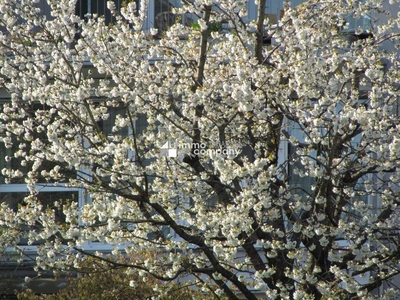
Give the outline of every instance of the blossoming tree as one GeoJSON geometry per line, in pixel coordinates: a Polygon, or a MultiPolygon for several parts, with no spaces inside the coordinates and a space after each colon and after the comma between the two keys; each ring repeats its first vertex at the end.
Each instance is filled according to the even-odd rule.
{"type": "Polygon", "coordinates": [[[400,271],[399,216],[400,177],[396,167],[400,163],[399,70],[398,54],[400,21],[385,1],[364,1],[310,0],[296,7],[287,4],[277,25],[265,15],[266,0],[259,0],[256,21],[248,18],[247,1],[209,0],[185,1],[174,12],[175,23],[158,34],[155,29],[143,30],[147,7],[146,2],[129,1],[120,9],[108,3],[115,22],[106,25],[102,17],[93,15],[81,20],[75,13],[75,1],[48,0],[52,16],[46,16],[29,1],[0,0],[0,85],[10,98],[0,105],[0,132],[3,188],[9,184],[26,184],[30,192],[16,202],[2,200],[0,215],[0,243],[2,252],[13,247],[23,253],[17,242],[37,243],[37,268],[56,270],[76,269],[87,256],[133,272],[147,273],[166,281],[184,278],[203,288],[209,288],[232,299],[242,296],[255,300],[255,290],[271,299],[336,299],[392,297],[398,290],[390,284],[400,271]],[[78,198],[69,197],[48,201],[40,190],[50,185],[81,191],[78,198]],[[118,250],[124,253],[136,253],[145,249],[156,253],[154,260],[136,255],[124,266],[116,260],[118,250]],[[89,240],[114,246],[113,257],[86,250],[89,240]],[[364,19],[368,19],[368,28],[356,27],[352,32],[349,23],[364,19]],[[180,22],[185,17],[194,23],[180,22]]]}

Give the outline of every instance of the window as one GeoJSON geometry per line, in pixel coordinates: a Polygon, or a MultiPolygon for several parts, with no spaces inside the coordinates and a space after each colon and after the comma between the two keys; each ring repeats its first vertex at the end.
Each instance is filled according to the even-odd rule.
{"type": "Polygon", "coordinates": [[[289,139],[283,139],[280,151],[280,157],[281,155],[280,164],[287,165],[286,169],[288,176],[288,183],[289,183],[291,192],[304,200],[312,197],[312,186],[315,182],[315,178],[307,174],[304,164],[306,159],[308,164],[315,151],[312,151],[310,158],[308,154],[308,150],[304,148],[306,154],[302,153],[303,145],[305,142],[306,135],[304,131],[300,129],[299,125],[292,121],[286,120],[287,135],[297,140],[299,144],[294,145],[289,139]]]}
{"type": "MultiPolygon", "coordinates": [[[[365,33],[369,32],[372,28],[372,13],[367,14],[356,17],[354,13],[350,12],[341,16],[343,18],[344,22],[342,30],[344,33],[348,33],[358,35],[359,35],[361,39],[365,34],[367,38],[369,35],[365,33]]],[[[356,1],[356,5],[358,5],[363,2],[365,2],[365,0],[358,0],[360,1],[356,1]]]]}
{"type": "MultiPolygon", "coordinates": [[[[178,16],[172,12],[172,8],[181,6],[180,0],[149,0],[148,7],[147,18],[143,27],[144,30],[148,30],[151,28],[157,28],[159,36],[170,26],[177,22],[181,22],[184,24],[190,25],[192,18],[188,16],[178,16]]],[[[109,24],[115,21],[115,19],[107,7],[107,0],[78,0],[76,4],[76,14],[78,15],[83,19],[90,15],[96,14],[100,16],[104,16],[105,23],[109,24]]],[[[138,8],[140,4],[140,0],[114,0],[115,6],[118,12],[127,2],[135,2],[138,8]]]]}
{"type": "Polygon", "coordinates": [[[126,118],[127,117],[126,108],[121,105],[117,107],[108,107],[108,109],[109,117],[98,122],[99,127],[101,130],[105,135],[107,137],[114,135],[118,135],[124,137],[128,135],[129,133],[128,127],[125,127],[118,130],[117,131],[113,130],[114,125],[115,126],[117,118],[122,117],[122,118],[126,118]]]}
{"type": "MultiPolygon", "coordinates": [[[[0,137],[5,138],[4,142],[0,142],[0,204],[5,203],[15,212],[26,204],[24,200],[30,193],[25,182],[26,174],[31,170],[32,162],[26,161],[26,156],[31,152],[29,143],[24,144],[24,136],[20,137],[8,129],[7,125],[20,124],[28,120],[27,114],[33,118],[40,116],[46,116],[50,122],[52,118],[57,118],[57,111],[53,115],[47,107],[38,103],[31,104],[27,103],[21,103],[16,112],[24,112],[21,116],[8,113],[10,117],[5,124],[1,124],[0,137]],[[18,174],[18,176],[9,176],[9,174],[18,174]],[[19,156],[14,154],[19,152],[19,156]]],[[[90,200],[85,190],[79,187],[65,187],[64,183],[69,178],[73,178],[79,174],[73,171],[69,172],[60,164],[60,173],[63,173],[63,178],[57,182],[50,176],[42,176],[42,171],[49,173],[57,164],[51,161],[44,161],[38,171],[38,182],[34,188],[39,192],[34,198],[43,205],[43,210],[50,209],[54,211],[55,221],[59,223],[65,222],[65,217],[61,211],[55,206],[55,203],[76,202],[81,207],[90,200]]],[[[132,133],[129,127],[124,127],[117,130],[113,128],[116,123],[117,118],[121,118],[126,117],[126,107],[121,105],[114,107],[107,107],[108,117],[98,121],[97,124],[106,137],[112,139],[125,137],[132,133]]],[[[36,132],[32,132],[32,137],[39,137],[42,142],[46,143],[46,130],[40,133],[36,132]]],[[[10,107],[9,99],[5,99],[0,105],[0,113],[2,113],[4,108],[10,107]]],[[[40,228],[40,224],[32,226],[25,226],[21,229],[27,232],[40,228]]],[[[28,241],[26,237],[19,241],[19,245],[26,245],[28,241]]],[[[89,174],[89,170],[82,170],[82,174],[89,174]]],[[[127,155],[133,157],[134,153],[127,153],[127,155]]]]}
{"type": "MultiPolygon", "coordinates": [[[[83,190],[78,189],[65,189],[64,187],[46,186],[39,186],[37,187],[39,191],[35,199],[43,205],[43,211],[50,209],[54,212],[55,222],[58,223],[63,223],[65,220],[65,216],[59,209],[58,205],[66,204],[68,202],[78,202],[83,190]]],[[[24,199],[30,195],[25,185],[21,184],[13,185],[0,186],[0,204],[5,203],[13,210],[16,212],[17,210],[25,205],[24,199]]],[[[27,236],[30,231],[35,231],[40,229],[41,225],[39,223],[31,225],[25,225],[21,227],[23,238],[19,239],[18,245],[28,245],[28,238],[27,236]]],[[[43,241],[35,241],[34,244],[39,244],[43,241]]],[[[0,232],[2,229],[0,226],[0,232]]]]}
{"type": "Polygon", "coordinates": [[[315,182],[315,178],[302,174],[304,168],[301,163],[301,157],[297,153],[298,147],[288,143],[288,159],[290,160],[290,164],[288,165],[289,183],[292,191],[303,199],[306,199],[310,194],[311,196],[312,191],[311,187],[315,182]]]}
{"type": "MultiPolygon", "coordinates": [[[[111,22],[115,21],[110,11],[107,7],[107,0],[78,0],[76,3],[76,14],[83,19],[90,15],[96,14],[100,16],[104,16],[106,24],[113,23],[111,22]]],[[[122,5],[128,1],[120,0],[114,0],[115,7],[119,11],[122,5]]],[[[133,0],[138,5],[139,1],[133,0]]]]}
{"type": "MultiPolygon", "coordinates": [[[[7,114],[4,114],[4,118],[9,117],[5,122],[1,124],[0,138],[5,138],[0,140],[0,205],[4,203],[11,209],[16,212],[26,204],[25,199],[30,193],[25,182],[26,175],[31,169],[33,163],[25,158],[30,154],[33,153],[29,143],[24,143],[25,136],[20,136],[11,130],[15,123],[15,128],[19,125],[25,122],[30,122],[29,117],[33,118],[40,116],[49,120],[53,119],[56,116],[46,106],[38,103],[33,103],[21,102],[14,112],[9,111],[11,105],[8,99],[3,99],[0,103],[0,113],[8,110],[7,114]]],[[[44,160],[37,171],[38,177],[38,182],[35,187],[39,192],[34,198],[43,205],[43,211],[50,209],[54,212],[55,220],[58,223],[65,221],[65,215],[56,207],[55,203],[64,204],[69,201],[82,203],[83,194],[83,190],[79,188],[66,188],[63,182],[69,176],[73,176],[76,174],[68,173],[63,166],[53,162],[44,160]],[[61,167],[59,172],[63,173],[61,180],[55,180],[50,176],[44,175],[57,166],[61,167]]],[[[46,132],[40,130],[29,132],[32,139],[39,138],[42,142],[46,143],[46,132]]],[[[21,228],[23,236],[27,236],[28,232],[35,230],[40,228],[40,224],[29,225],[25,225],[21,228]]],[[[19,242],[20,245],[25,245],[29,242],[27,238],[22,238],[19,242]]]]}
{"type": "MultiPolygon", "coordinates": [[[[0,137],[5,139],[4,143],[0,142],[0,184],[7,183],[5,182],[16,184],[25,182],[24,177],[31,168],[33,163],[26,160],[26,156],[31,153],[31,149],[28,143],[24,143],[24,138],[12,131],[12,128],[22,124],[30,118],[41,116],[50,120],[54,118],[54,114],[45,106],[38,103],[21,103],[18,107],[18,109],[11,113],[5,127],[2,123],[3,128],[0,131],[0,137]],[[12,176],[6,176],[12,173],[12,176]]],[[[58,165],[49,161],[44,160],[37,172],[40,181],[45,182],[51,182],[50,178],[44,178],[40,175],[42,171],[49,171],[58,165]]],[[[39,131],[32,132],[28,132],[32,139],[39,138],[43,141],[45,141],[46,133],[43,131],[39,133],[39,131]]],[[[0,103],[0,114],[3,109],[9,106],[6,102],[0,103]]]]}
{"type": "MultiPolygon", "coordinates": [[[[349,13],[342,15],[343,23],[342,31],[345,33],[356,34],[360,38],[366,37],[370,36],[366,33],[371,30],[372,26],[372,16],[368,14],[360,16],[357,18],[354,17],[354,13],[350,12],[349,13]]],[[[277,0],[267,0],[266,5],[265,18],[268,18],[270,25],[277,24],[283,15],[285,8],[285,1],[283,0],[275,1],[277,0]]],[[[255,5],[252,5],[255,7],[249,6],[249,15],[250,19],[256,19],[256,12],[255,5]]],[[[291,7],[297,7],[308,0],[293,0],[289,2],[291,7]]],[[[359,2],[364,2],[364,0],[360,0],[359,2]]]]}
{"type": "MultiPolygon", "coordinates": [[[[277,24],[280,19],[283,15],[284,14],[285,4],[283,0],[279,1],[273,0],[267,0],[266,3],[266,15],[265,17],[269,19],[271,25],[272,24],[277,24]]],[[[292,0],[291,2],[290,0],[291,7],[295,7],[299,5],[304,2],[308,1],[306,0],[292,0]]]]}
{"type": "MultiPolygon", "coordinates": [[[[283,141],[282,149],[280,154],[283,158],[280,162],[284,166],[288,162],[287,167],[288,181],[291,192],[302,200],[315,200],[316,196],[312,188],[320,179],[314,175],[309,175],[307,170],[318,168],[316,159],[317,155],[316,149],[311,151],[304,148],[307,144],[305,141],[306,133],[306,129],[302,130],[296,122],[287,121],[287,134],[297,140],[298,144],[294,145],[288,140],[283,141]]],[[[354,182],[347,182],[347,176],[350,176],[352,171],[356,172],[360,168],[359,161],[360,146],[362,139],[362,134],[358,132],[342,145],[344,147],[340,151],[341,158],[348,163],[347,167],[334,176],[340,177],[340,184],[337,188],[347,195],[345,202],[341,208],[342,212],[341,219],[348,221],[356,221],[363,217],[357,211],[356,206],[371,205],[371,200],[366,191],[366,185],[371,183],[371,174],[366,174],[359,178],[354,182]]],[[[322,127],[317,129],[327,140],[331,134],[326,128],[322,127]]],[[[369,101],[365,99],[360,99],[357,105],[367,107],[369,101]]],[[[344,105],[341,103],[336,105],[336,114],[340,115],[344,105]]],[[[333,185],[330,189],[334,190],[333,185]]],[[[330,150],[321,150],[325,152],[330,150]]],[[[328,156],[333,154],[327,153],[328,156]]]]}

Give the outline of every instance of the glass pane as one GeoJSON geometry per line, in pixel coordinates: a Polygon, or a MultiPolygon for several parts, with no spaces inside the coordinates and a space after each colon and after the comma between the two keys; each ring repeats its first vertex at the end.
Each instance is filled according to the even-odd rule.
{"type": "MultiPolygon", "coordinates": [[[[107,0],[78,0],[76,3],[75,13],[83,19],[85,18],[88,13],[92,15],[96,14],[99,16],[103,16],[107,25],[115,21],[115,19],[107,7],[107,0]]],[[[113,0],[117,11],[120,11],[121,7],[125,5],[129,2],[135,1],[138,7],[139,1],[137,0],[113,0]]]]}
{"type": "Polygon", "coordinates": [[[128,136],[128,127],[125,127],[117,131],[113,131],[113,127],[115,126],[116,122],[117,116],[120,116],[124,118],[126,117],[126,108],[124,107],[112,107],[108,109],[109,115],[109,117],[105,120],[101,120],[98,124],[100,128],[106,136],[120,135],[120,136],[124,137],[128,136]]]}
{"type": "Polygon", "coordinates": [[[176,22],[176,15],[171,12],[173,5],[167,0],[155,0],[154,7],[155,9],[154,14],[155,18],[154,22],[155,26],[158,30],[158,34],[160,35],[176,22]]]}
{"type": "MultiPolygon", "coordinates": [[[[278,20],[283,16],[284,12],[284,0],[278,0],[280,1],[274,0],[267,0],[266,3],[266,17],[270,20],[271,24],[277,23],[278,20]]],[[[291,2],[290,0],[291,7],[295,7],[307,1],[308,0],[292,0],[291,2]]]]}
{"type": "MultiPolygon", "coordinates": [[[[55,205],[56,200],[59,203],[78,202],[79,195],[79,191],[61,191],[59,192],[41,192],[37,195],[37,199],[43,206],[43,210],[50,209],[54,209],[54,216],[57,223],[65,223],[65,216],[55,205]]],[[[19,207],[25,205],[24,200],[25,197],[29,196],[29,192],[7,192],[9,193],[0,192],[0,204],[5,203],[13,210],[16,212],[18,211],[19,207]]],[[[35,229],[30,226],[22,226],[22,230],[27,232],[35,229]]],[[[27,238],[21,238],[18,245],[26,245],[28,241],[27,242],[27,238]]],[[[42,241],[38,241],[33,244],[38,244],[42,241]]],[[[0,235],[2,229],[0,226],[0,235]]],[[[38,223],[34,226],[37,227],[38,223]]]]}
{"type": "MultiPolygon", "coordinates": [[[[19,170],[20,176],[9,179],[8,183],[25,183],[25,176],[31,168],[33,163],[32,161],[25,161],[26,157],[24,155],[31,152],[29,143],[26,143],[24,133],[17,135],[11,132],[7,132],[6,124],[0,124],[4,130],[0,134],[0,138],[8,136],[9,140],[7,146],[0,140],[0,184],[6,183],[6,176],[1,172],[5,168],[14,171],[19,170]],[[19,151],[23,153],[15,157],[14,154],[19,151]]],[[[38,114],[39,115],[46,116],[51,119],[55,117],[55,114],[50,113],[49,108],[38,103],[32,104],[26,103],[22,103],[18,106],[18,110],[24,112],[23,117],[12,117],[6,122],[14,122],[19,125],[28,119],[34,120],[38,114]]],[[[48,178],[47,180],[40,176],[42,170],[49,171],[48,172],[59,164],[49,161],[43,160],[37,172],[38,180],[40,182],[55,182],[48,178]]],[[[40,139],[44,144],[47,140],[47,134],[45,131],[41,132],[31,131],[30,133],[34,139],[40,139]]],[[[8,104],[0,104],[0,111],[2,111],[4,106],[8,104]]],[[[61,170],[66,169],[61,166],[61,170]]]]}
{"type": "MultiPolygon", "coordinates": [[[[56,201],[60,203],[66,203],[71,201],[76,202],[78,201],[79,193],[78,191],[59,191],[55,192],[39,192],[36,198],[43,206],[43,209],[54,208],[55,210],[54,204],[56,201]]],[[[24,198],[29,196],[29,192],[0,192],[0,203],[7,203],[10,208],[17,212],[20,205],[24,205],[24,198]]],[[[60,217],[59,220],[64,220],[63,217],[60,217]]],[[[57,213],[56,216],[57,219],[57,213]]]]}
{"type": "Polygon", "coordinates": [[[315,182],[315,178],[309,176],[301,175],[299,174],[304,173],[304,168],[296,152],[297,147],[294,146],[289,143],[288,148],[288,154],[291,161],[288,171],[289,173],[289,184],[292,190],[298,195],[305,199],[311,194],[311,187],[315,182]]]}
{"type": "Polygon", "coordinates": [[[11,150],[6,148],[4,144],[0,142],[0,184],[4,184],[6,179],[4,175],[2,174],[2,170],[5,168],[9,168],[11,162],[7,162],[6,160],[6,156],[9,156],[11,151],[11,150]]]}
{"type": "Polygon", "coordinates": [[[181,5],[180,1],[176,0],[154,0],[154,27],[158,29],[158,36],[162,36],[165,31],[171,26],[177,23],[182,24],[186,26],[191,26],[192,24],[197,18],[196,16],[190,13],[178,14],[172,12],[173,7],[180,7],[181,5]]]}

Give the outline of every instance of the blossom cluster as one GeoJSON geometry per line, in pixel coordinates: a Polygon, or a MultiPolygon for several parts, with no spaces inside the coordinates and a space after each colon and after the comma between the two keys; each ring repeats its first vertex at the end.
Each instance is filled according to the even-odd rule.
{"type": "MultiPolygon", "coordinates": [[[[372,0],[359,1],[309,0],[296,7],[286,4],[278,23],[272,26],[265,16],[266,1],[258,0],[257,20],[249,20],[249,1],[209,0],[187,1],[173,11],[175,15],[190,14],[196,24],[174,23],[160,36],[153,35],[155,30],[146,30],[148,0],[137,6],[131,1],[121,8],[109,1],[108,6],[114,17],[114,23],[106,24],[104,17],[96,15],[81,19],[75,15],[75,1],[46,1],[52,15],[46,18],[40,7],[31,1],[0,0],[0,92],[10,100],[0,102],[0,250],[5,251],[24,240],[37,246],[36,269],[66,270],[79,268],[88,256],[120,265],[100,252],[89,252],[88,244],[95,242],[113,247],[113,255],[139,252],[146,249],[155,253],[153,258],[133,257],[127,269],[149,274],[163,280],[191,279],[201,290],[208,287],[233,299],[239,294],[255,300],[254,288],[270,299],[374,298],[373,289],[396,276],[400,267],[398,257],[400,176],[397,168],[400,160],[399,78],[400,17],[391,13],[395,5],[372,0]],[[196,155],[196,145],[213,145],[240,145],[240,150],[230,155],[196,155]],[[189,144],[184,156],[168,157],[160,155],[160,147],[168,140],[189,144]],[[79,197],[44,201],[46,188],[77,192],[79,197]],[[2,187],[26,185],[27,195],[17,201],[3,196],[2,187]],[[372,26],[349,31],[346,22],[350,14],[354,18],[369,18],[372,26]]],[[[397,292],[387,288],[381,296],[389,299],[397,292]]]]}

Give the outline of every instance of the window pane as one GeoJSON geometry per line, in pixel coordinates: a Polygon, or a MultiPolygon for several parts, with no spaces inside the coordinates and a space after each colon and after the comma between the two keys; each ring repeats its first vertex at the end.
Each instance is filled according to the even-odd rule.
{"type": "MultiPolygon", "coordinates": [[[[116,21],[107,7],[108,0],[78,0],[76,3],[75,13],[83,19],[85,18],[87,14],[93,15],[94,14],[104,17],[106,25],[116,21]]],[[[113,0],[117,11],[120,11],[121,7],[127,4],[127,3],[135,1],[138,8],[139,0],[113,0]]]]}
{"type": "MultiPolygon", "coordinates": [[[[78,191],[59,191],[55,192],[39,192],[36,198],[38,202],[39,202],[43,205],[43,209],[54,208],[55,210],[54,204],[56,201],[60,203],[66,203],[70,201],[76,202],[78,201],[79,193],[78,191]]],[[[0,192],[0,203],[7,203],[10,208],[17,212],[20,205],[24,205],[24,198],[29,196],[29,192],[0,192]]],[[[61,211],[60,213],[56,212],[56,219],[60,220],[60,221],[65,219],[61,215],[61,211]]]]}
{"type": "MultiPolygon", "coordinates": [[[[23,166],[21,162],[23,161],[24,157],[14,157],[14,153],[18,151],[20,142],[19,144],[14,135],[12,138],[12,143],[11,147],[6,147],[5,144],[0,142],[0,184],[4,184],[6,181],[6,176],[2,172],[3,168],[4,169],[20,170],[25,175],[28,171],[28,165],[23,166]]],[[[12,178],[9,183],[24,183],[24,179],[21,177],[16,178],[12,178]]]]}
{"type": "Polygon", "coordinates": [[[108,109],[109,115],[107,119],[99,121],[98,125],[102,131],[105,135],[106,136],[120,135],[120,136],[124,137],[128,136],[128,127],[121,128],[121,129],[117,131],[113,131],[113,127],[115,126],[117,117],[119,116],[125,118],[127,117],[126,110],[127,108],[120,106],[122,107],[112,107],[108,109]]]}
{"type": "Polygon", "coordinates": [[[4,175],[3,175],[1,171],[5,168],[10,168],[10,165],[13,163],[10,161],[6,161],[6,157],[9,156],[10,156],[11,150],[12,149],[7,149],[4,144],[0,142],[0,184],[4,184],[6,179],[4,175]]]}
{"type": "MultiPolygon", "coordinates": [[[[56,200],[60,204],[71,202],[78,202],[79,192],[77,191],[62,191],[58,192],[40,192],[37,196],[37,201],[43,205],[43,210],[50,209],[54,210],[54,215],[56,223],[61,223],[65,222],[65,216],[55,205],[56,200]]],[[[17,212],[20,207],[25,205],[24,200],[25,197],[29,196],[29,193],[25,192],[7,192],[9,193],[0,192],[0,204],[5,203],[13,210],[17,212]]],[[[22,227],[22,230],[26,231],[27,233],[31,230],[36,230],[32,227],[27,225],[22,227]]],[[[27,238],[21,238],[18,245],[26,245],[28,241],[27,238]]],[[[40,224],[35,225],[36,229],[40,224]]],[[[39,240],[35,244],[41,243],[39,240]]],[[[2,229],[0,226],[0,232],[2,229]]]]}
{"type": "MultiPolygon", "coordinates": [[[[26,174],[32,169],[33,161],[25,161],[27,155],[31,155],[35,156],[38,152],[32,153],[29,142],[26,142],[25,133],[28,133],[34,139],[38,139],[45,144],[48,143],[47,132],[43,131],[29,130],[25,127],[22,134],[15,134],[12,129],[7,130],[7,125],[15,123],[17,128],[25,121],[30,119],[35,124],[35,120],[38,116],[42,117],[45,116],[52,121],[56,116],[56,114],[51,112],[48,107],[39,103],[24,103],[20,102],[18,106],[17,110],[22,113],[16,117],[12,112],[8,114],[9,119],[0,123],[3,130],[0,134],[0,184],[5,183],[6,181],[6,177],[2,172],[3,169],[8,169],[15,175],[17,170],[19,171],[19,175],[9,179],[8,183],[25,183],[26,174]],[[3,143],[2,138],[6,137],[8,138],[3,143]],[[19,153],[18,156],[14,154],[19,153]]],[[[39,182],[55,182],[50,177],[46,179],[41,176],[41,172],[46,171],[48,172],[58,165],[60,165],[62,172],[67,170],[61,165],[47,160],[43,160],[40,166],[37,170],[37,177],[39,182]]],[[[3,103],[4,104],[0,104],[0,112],[8,105],[3,103]]],[[[68,176],[74,176],[71,172],[68,176]]],[[[63,182],[66,180],[60,179],[58,180],[63,182]]]]}
{"type": "Polygon", "coordinates": [[[176,20],[176,16],[172,13],[172,4],[167,0],[155,0],[155,9],[154,13],[155,19],[155,28],[157,28],[160,35],[172,25],[174,24],[176,20]]]}
{"type": "Polygon", "coordinates": [[[162,36],[163,32],[167,30],[171,26],[177,23],[182,24],[186,26],[191,26],[195,19],[194,15],[189,13],[181,14],[176,14],[172,12],[172,8],[181,6],[179,0],[154,0],[154,27],[158,29],[158,35],[162,36]]]}
{"type": "Polygon", "coordinates": [[[289,165],[289,183],[292,190],[298,195],[305,199],[311,194],[311,187],[315,182],[315,178],[303,174],[304,172],[304,168],[301,163],[300,159],[296,153],[296,147],[289,143],[288,148],[288,154],[291,161],[289,165]]]}

